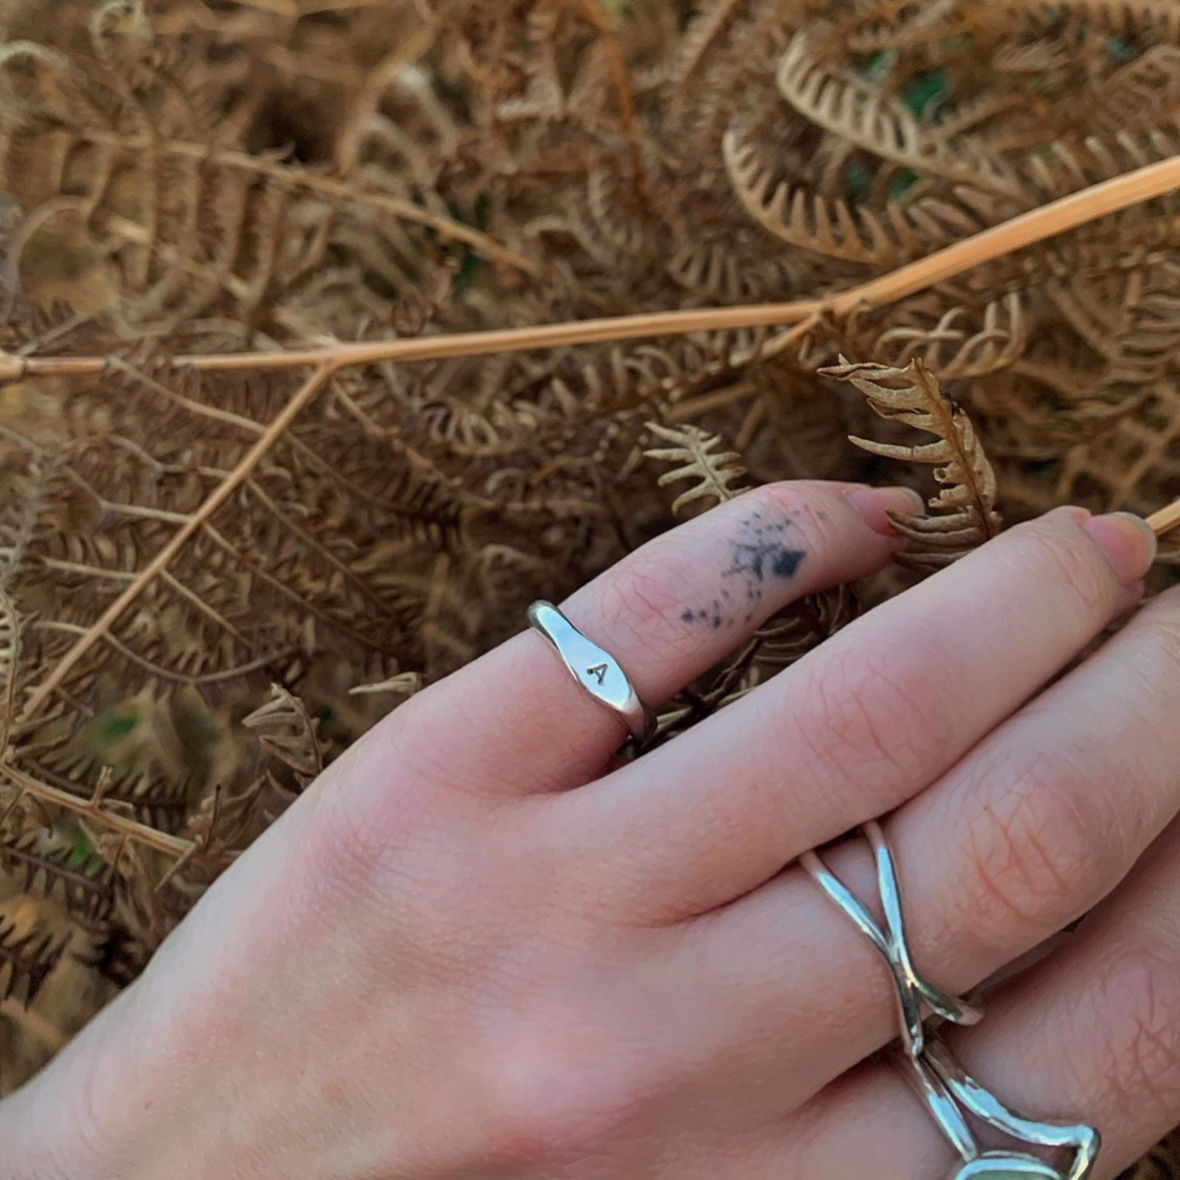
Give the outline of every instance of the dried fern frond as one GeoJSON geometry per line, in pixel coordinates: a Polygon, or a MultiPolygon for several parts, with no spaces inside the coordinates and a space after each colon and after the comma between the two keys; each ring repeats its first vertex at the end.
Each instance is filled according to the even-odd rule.
{"type": "Polygon", "coordinates": [[[1124,1180],[1173,1180],[1180,1172],[1180,1134],[1173,1133],[1131,1169],[1124,1173],[1124,1180]]]}
{"type": "Polygon", "coordinates": [[[873,363],[852,364],[841,358],[841,364],[823,369],[822,375],[852,383],[866,396],[872,409],[880,416],[936,435],[937,442],[913,445],[878,442],[852,436],[852,443],[874,455],[936,466],[934,476],[944,488],[931,503],[933,514],[921,518],[891,514],[898,531],[911,540],[911,547],[898,562],[920,570],[933,570],[955,561],[999,532],[1002,520],[995,508],[996,477],[964,409],[947,399],[919,359],[900,369],[873,363]]]}
{"type": "MultiPolygon", "coordinates": [[[[1137,411],[1121,417],[1107,428],[1079,433],[1056,468],[1057,481],[1051,489],[1037,489],[1021,466],[1010,461],[1001,465],[1001,485],[1025,515],[1042,512],[1059,503],[1084,503],[1101,512],[1128,508],[1149,516],[1172,498],[1180,484],[1180,385],[1174,379],[1158,383],[1137,411]]],[[[1175,548],[1164,539],[1160,552],[1166,556],[1175,548]]]]}
{"type": "Polygon", "coordinates": [[[796,33],[780,63],[776,81],[783,96],[799,114],[841,138],[893,162],[923,172],[929,172],[952,181],[1019,199],[1020,184],[1003,160],[992,153],[984,142],[960,135],[953,144],[937,125],[924,127],[907,107],[858,76],[833,72],[816,52],[817,36],[807,30],[796,33]]]}
{"type": "Polygon", "coordinates": [[[671,111],[676,112],[684,102],[687,90],[703,60],[738,16],[744,0],[710,0],[694,16],[689,28],[677,47],[675,56],[669,70],[671,111]]]}
{"type": "Polygon", "coordinates": [[[1135,283],[1123,308],[1123,320],[1107,370],[1097,382],[1082,394],[1081,418],[1084,422],[1105,421],[1131,412],[1151,395],[1156,387],[1180,360],[1180,295],[1175,294],[1180,266],[1163,267],[1135,283]]]}
{"type": "Polygon", "coordinates": [[[8,593],[3,588],[4,578],[0,573],[0,712],[0,751],[7,751],[11,724],[15,711],[17,678],[16,673],[20,658],[21,632],[22,622],[8,593]]]}
{"type": "Polygon", "coordinates": [[[1098,129],[1109,136],[1155,125],[1164,117],[1180,108],[1180,45],[1154,45],[1113,74],[1102,86],[1099,104],[1101,114],[1098,129]]]}
{"type": "MultiPolygon", "coordinates": [[[[118,399],[75,397],[68,404],[61,456],[68,456],[49,478],[32,478],[51,469],[35,439],[11,431],[0,442],[0,473],[10,473],[12,526],[0,529],[8,562],[5,593],[18,614],[36,612],[49,596],[54,612],[22,626],[7,688],[16,706],[8,715],[15,751],[5,768],[19,789],[58,807],[67,799],[92,822],[141,839],[132,821],[170,835],[183,831],[188,811],[212,784],[213,765],[197,771],[184,732],[208,723],[209,711],[252,696],[278,677],[297,678],[317,649],[338,644],[390,664],[417,655],[403,642],[409,621],[424,610],[428,597],[373,575],[371,544],[358,546],[359,536],[433,545],[454,537],[459,515],[447,511],[450,481],[407,460],[407,447],[393,440],[383,449],[357,426],[347,443],[337,425],[306,435],[286,427],[299,407],[275,387],[221,387],[214,398],[189,378],[123,365],[108,380],[123,385],[118,399]],[[148,685],[132,699],[111,698],[111,685],[148,685]]],[[[293,769],[313,776],[321,762],[305,749],[293,769]]],[[[303,386],[305,398],[319,391],[323,376],[303,386]]],[[[153,846],[184,848],[185,844],[152,839],[153,846]]]]}
{"type": "Polygon", "coordinates": [[[57,831],[47,832],[39,828],[22,830],[18,827],[0,834],[0,863],[20,884],[25,893],[35,892],[60,903],[67,912],[91,926],[101,925],[109,919],[114,908],[116,879],[113,867],[96,851],[67,838],[57,831]]]}
{"type": "Polygon", "coordinates": [[[1002,15],[1005,11],[1019,13],[1045,23],[1063,18],[1079,21],[1092,21],[1105,30],[1118,34],[1141,34],[1161,39],[1177,39],[1180,35],[1180,15],[1169,0],[1039,0],[1003,0],[997,7],[1002,15]]]}
{"type": "Polygon", "coordinates": [[[414,672],[403,672],[375,683],[358,685],[353,687],[349,690],[351,695],[388,693],[400,696],[410,696],[419,690],[421,682],[421,674],[414,672]]]}
{"type": "Polygon", "coordinates": [[[686,480],[692,481],[693,486],[678,495],[672,506],[673,513],[677,513],[690,503],[712,499],[719,503],[733,498],[739,492],[732,485],[747,473],[740,463],[741,455],[734,451],[717,451],[723,444],[721,439],[694,425],[669,426],[648,422],[647,429],[673,446],[646,450],[644,455],[661,462],[683,464],[658,478],[659,487],[686,480]]]}
{"type": "Polygon", "coordinates": [[[0,902],[0,1000],[15,998],[27,1004],[32,1002],[64,954],[70,940],[69,930],[56,921],[45,903],[29,895],[18,895],[0,902]]]}
{"type": "Polygon", "coordinates": [[[271,700],[244,718],[242,725],[254,734],[263,748],[292,770],[301,788],[307,785],[323,770],[323,756],[316,733],[316,725],[300,699],[280,685],[274,683],[271,687],[271,700]]]}
{"type": "Polygon", "coordinates": [[[871,346],[871,354],[899,369],[918,356],[928,372],[941,381],[975,378],[1009,368],[1023,356],[1027,346],[1027,328],[1023,302],[1019,293],[1011,293],[1001,299],[989,301],[978,316],[975,308],[954,306],[941,313],[936,323],[929,327],[908,326],[901,316],[893,317],[896,323],[879,335],[871,346]]]}
{"type": "Polygon", "coordinates": [[[790,666],[856,619],[860,612],[860,603],[852,585],[842,585],[831,590],[807,597],[791,609],[774,617],[758,631],[755,663],[772,671],[790,666]]]}
{"type": "MultiPolygon", "coordinates": [[[[224,146],[235,126],[255,116],[245,105],[207,117],[200,86],[169,70],[141,46],[152,43],[153,30],[143,14],[133,22],[104,22],[92,29],[102,64],[21,41],[0,48],[0,182],[26,203],[38,203],[64,185],[70,192],[45,232],[90,240],[92,249],[109,262],[107,294],[129,336],[145,321],[227,314],[252,322],[264,314],[276,285],[296,294],[330,259],[337,267],[355,259],[360,289],[350,311],[357,315],[376,276],[409,294],[436,257],[428,241],[414,237],[421,225],[442,236],[532,269],[528,260],[446,214],[444,202],[431,194],[433,210],[415,199],[423,184],[378,168],[361,168],[362,176],[344,179],[282,157],[286,147],[272,153],[249,153],[224,146]],[[136,61],[134,70],[113,61],[126,49],[136,61]]],[[[270,327],[279,335],[309,336],[330,329],[343,291],[334,305],[302,303],[301,314],[282,313],[270,327]]]]}
{"type": "Polygon", "coordinates": [[[735,195],[758,224],[782,241],[827,257],[889,269],[933,251],[977,230],[981,224],[971,211],[943,198],[904,204],[890,202],[879,212],[869,208],[853,209],[846,200],[827,198],[802,184],[781,179],[764,163],[758,144],[747,141],[732,127],[723,140],[724,157],[735,195]]]}

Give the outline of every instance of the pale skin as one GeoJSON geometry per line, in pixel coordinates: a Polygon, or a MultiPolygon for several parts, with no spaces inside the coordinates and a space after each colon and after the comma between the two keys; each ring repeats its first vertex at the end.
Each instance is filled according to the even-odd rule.
{"type": "MultiPolygon", "coordinates": [[[[900,869],[916,962],[925,977],[954,993],[991,979],[983,1024],[947,1038],[970,1072],[1009,1103],[1038,1116],[1096,1123],[1107,1142],[1097,1175],[1108,1180],[1180,1118],[1180,592],[1138,607],[1154,544],[1140,521],[1064,508],[1016,529],[866,616],[774,680],[665,746],[620,765],[621,722],[578,688],[542,637],[527,631],[399,708],[328,771],[220,881],[131,987],[35,1081],[0,1105],[1,1180],[541,1180],[782,1180],[942,1180],[955,1158],[899,1076],[871,1055],[897,1034],[893,993],[876,952],[792,862],[873,817],[884,816],[900,869]],[[1063,678],[1058,677],[1111,622],[1134,612],[1120,633],[1063,678]],[[1085,913],[1075,934],[1053,938],[1085,913]]],[[[754,490],[653,541],[562,604],[574,624],[616,656],[648,703],[659,706],[793,598],[879,570],[902,548],[884,512],[913,509],[905,491],[792,482],[754,490]]],[[[828,851],[828,863],[864,896],[873,877],[860,844],[828,851]]]]}

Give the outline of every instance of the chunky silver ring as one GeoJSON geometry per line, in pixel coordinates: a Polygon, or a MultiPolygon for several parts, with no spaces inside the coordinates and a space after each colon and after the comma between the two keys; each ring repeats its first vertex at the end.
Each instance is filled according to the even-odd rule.
{"type": "Polygon", "coordinates": [[[619,715],[636,741],[645,741],[655,731],[656,717],[641,701],[629,679],[615,658],[580,632],[557,607],[547,601],[536,601],[527,611],[529,625],[549,641],[577,683],[594,699],[619,715]]]}
{"type": "Polygon", "coordinates": [[[945,1043],[923,1026],[927,1013],[956,1024],[971,1025],[983,1018],[981,1010],[951,996],[923,980],[916,971],[907,942],[899,882],[892,853],[880,825],[873,820],[860,829],[873,849],[886,926],[883,930],[869,910],[834,876],[815,851],[805,853],[799,861],[832,901],[857,925],[887,962],[895,987],[900,1015],[902,1068],[938,1125],[961,1158],[947,1180],[1084,1180],[1091,1175],[1101,1143],[1099,1132],[1090,1125],[1034,1121],[1013,1112],[971,1078],[953,1056],[945,1043]],[[1073,1150],[1073,1161],[1065,1171],[1023,1150],[982,1150],[968,1122],[968,1115],[1024,1146],[1073,1150]]]}
{"type": "Polygon", "coordinates": [[[1101,1146],[1100,1133],[1090,1125],[1035,1121],[1013,1112],[969,1076],[940,1038],[929,1034],[924,1052],[916,1059],[906,1055],[901,1067],[943,1132],[961,1157],[947,1180],[1084,1180],[1091,1175],[1101,1146]],[[982,1150],[967,1120],[967,1114],[1025,1146],[1072,1150],[1073,1159],[1063,1170],[1025,1151],[982,1150]]]}

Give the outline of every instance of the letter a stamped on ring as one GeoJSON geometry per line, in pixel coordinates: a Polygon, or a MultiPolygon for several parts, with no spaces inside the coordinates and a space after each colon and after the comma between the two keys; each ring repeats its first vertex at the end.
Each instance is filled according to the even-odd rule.
{"type": "Polygon", "coordinates": [[[611,654],[587,638],[551,603],[539,600],[530,605],[528,612],[529,626],[542,634],[554,649],[570,674],[595,700],[620,715],[632,737],[638,742],[645,742],[656,729],[655,714],[643,704],[625,673],[611,654]]]}

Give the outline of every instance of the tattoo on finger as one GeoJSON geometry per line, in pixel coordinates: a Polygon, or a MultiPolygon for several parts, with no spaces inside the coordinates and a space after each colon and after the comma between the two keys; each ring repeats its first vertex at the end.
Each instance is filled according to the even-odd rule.
{"type": "Polygon", "coordinates": [[[685,609],[680,618],[685,624],[706,623],[715,629],[753,621],[757,603],[763,599],[768,585],[792,579],[808,554],[796,543],[792,544],[795,524],[789,519],[772,520],[761,511],[753,511],[739,523],[737,534],[732,540],[732,557],[730,565],[721,571],[721,587],[717,597],[703,607],[685,609]]]}

